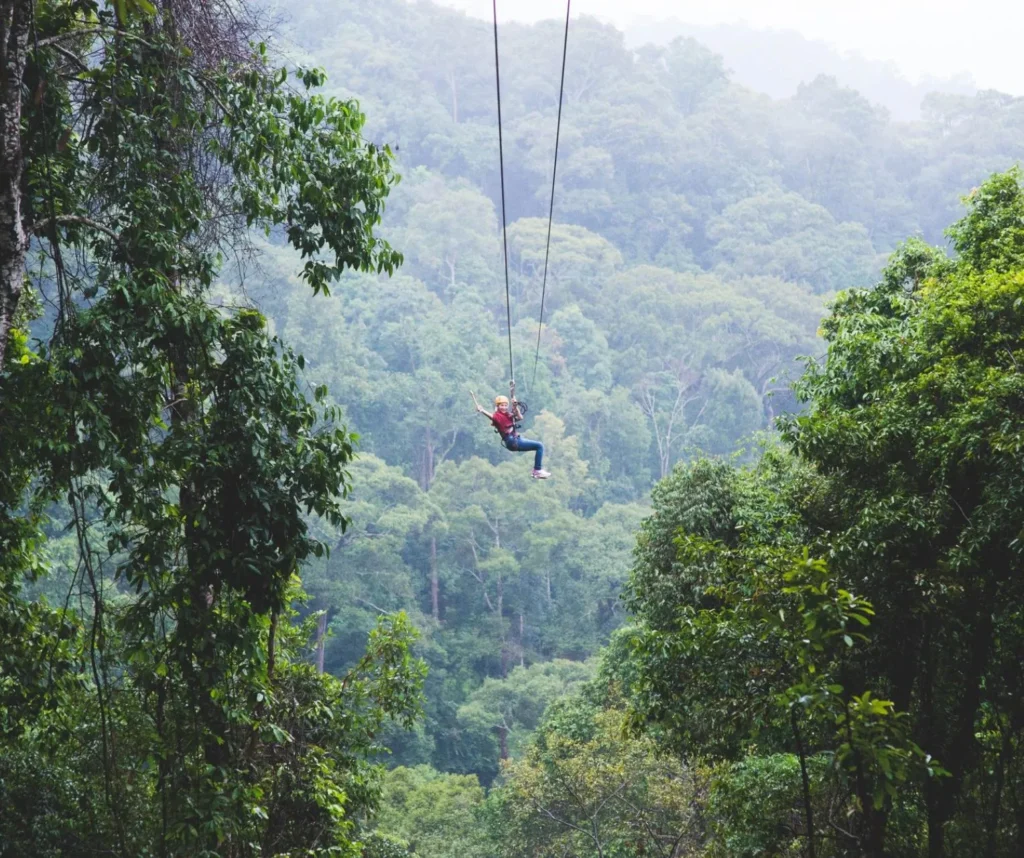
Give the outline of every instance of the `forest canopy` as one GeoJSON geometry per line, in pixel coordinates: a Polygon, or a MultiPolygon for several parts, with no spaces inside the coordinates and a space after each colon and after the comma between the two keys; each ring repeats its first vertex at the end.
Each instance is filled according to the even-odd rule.
{"type": "Polygon", "coordinates": [[[641,45],[587,16],[571,21],[543,326],[538,332],[558,94],[561,23],[500,27],[510,320],[506,313],[491,27],[424,1],[290,3],[276,32],[257,11],[231,3],[0,1],[9,45],[4,109],[0,318],[0,855],[636,856],[1016,856],[1024,850],[1019,522],[1024,204],[1024,100],[995,92],[927,94],[916,121],[902,121],[830,76],[815,76],[777,100],[739,85],[721,57],[691,37],[641,45]],[[541,483],[473,412],[472,399],[509,391],[507,323],[527,415],[522,432],[543,441],[552,479],[541,483]]]}

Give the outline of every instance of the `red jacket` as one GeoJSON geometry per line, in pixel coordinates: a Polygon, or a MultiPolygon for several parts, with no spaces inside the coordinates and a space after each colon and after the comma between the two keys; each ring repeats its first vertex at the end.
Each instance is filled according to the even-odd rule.
{"type": "Polygon", "coordinates": [[[502,439],[515,432],[515,420],[510,412],[503,413],[500,411],[495,411],[491,416],[491,421],[502,437],[502,439]]]}

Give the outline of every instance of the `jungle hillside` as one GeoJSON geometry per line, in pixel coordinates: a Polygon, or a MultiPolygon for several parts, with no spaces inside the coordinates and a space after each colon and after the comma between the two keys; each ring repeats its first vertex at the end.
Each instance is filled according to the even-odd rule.
{"type": "Polygon", "coordinates": [[[500,27],[500,149],[493,25],[423,0],[301,0],[276,6],[217,0],[0,0],[0,856],[448,858],[1014,858],[1024,854],[1024,220],[1024,99],[954,79],[917,85],[790,35],[664,22],[625,33],[586,15],[500,27]],[[511,392],[528,406],[519,432],[544,444],[545,480],[473,410],[511,392]]]}

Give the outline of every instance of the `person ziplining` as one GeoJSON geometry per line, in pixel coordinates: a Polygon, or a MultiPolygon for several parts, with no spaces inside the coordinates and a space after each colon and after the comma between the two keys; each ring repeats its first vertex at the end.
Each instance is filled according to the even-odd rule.
{"type": "MultiPolygon", "coordinates": [[[[510,380],[510,397],[499,395],[495,397],[495,411],[490,413],[480,405],[472,391],[471,393],[477,412],[487,417],[500,436],[503,446],[514,452],[535,452],[532,476],[537,479],[547,479],[551,474],[542,468],[544,447],[541,442],[524,438],[517,432],[527,406],[515,399],[515,367],[513,358],[506,213],[501,106],[500,71],[498,37],[497,0],[492,0],[494,24],[495,73],[496,87],[503,251],[510,380]]],[[[549,262],[561,119],[563,102],[571,0],[567,0],[554,155],[543,281],[535,358],[531,391],[536,380],[549,262]]]]}
{"type": "Polygon", "coordinates": [[[523,415],[519,403],[503,395],[495,396],[495,411],[490,413],[480,405],[474,393],[470,391],[477,412],[487,417],[501,438],[502,445],[512,452],[535,452],[532,477],[536,479],[548,479],[551,473],[542,469],[544,448],[541,442],[524,438],[518,432],[523,415]]]}

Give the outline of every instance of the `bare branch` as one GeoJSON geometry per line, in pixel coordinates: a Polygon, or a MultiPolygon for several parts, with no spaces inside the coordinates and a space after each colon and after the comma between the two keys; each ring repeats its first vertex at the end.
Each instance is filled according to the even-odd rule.
{"type": "Polygon", "coordinates": [[[62,215],[55,218],[45,218],[28,227],[27,232],[37,235],[42,233],[53,224],[82,225],[103,233],[117,242],[121,236],[105,225],[88,217],[73,215],[62,215]]]}
{"type": "Polygon", "coordinates": [[[36,43],[38,47],[44,47],[52,45],[56,45],[63,41],[89,35],[97,35],[107,31],[110,28],[100,27],[92,27],[90,28],[85,28],[69,30],[41,39],[36,43]]]}
{"type": "Polygon", "coordinates": [[[90,67],[77,55],[71,51],[56,43],[54,47],[58,53],[59,53],[73,65],[83,72],[88,72],[90,67]]]}

